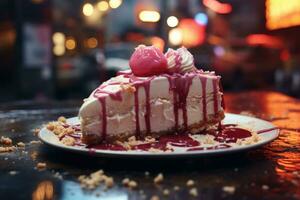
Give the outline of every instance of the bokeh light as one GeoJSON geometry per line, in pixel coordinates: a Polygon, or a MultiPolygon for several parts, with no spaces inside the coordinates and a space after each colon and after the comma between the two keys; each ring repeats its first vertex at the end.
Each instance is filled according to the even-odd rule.
{"type": "Polygon", "coordinates": [[[64,44],[65,40],[65,35],[63,33],[59,32],[55,32],[52,37],[52,40],[55,45],[62,44],[64,44]]]}
{"type": "Polygon", "coordinates": [[[181,45],[182,43],[183,37],[182,30],[179,28],[173,28],[175,29],[171,29],[169,32],[169,40],[170,44],[174,45],[175,46],[181,45]]]}
{"type": "Polygon", "coordinates": [[[232,8],[231,4],[225,3],[223,3],[217,0],[203,0],[203,4],[210,9],[215,12],[221,14],[227,14],[231,12],[232,12],[232,8]]]}
{"type": "Polygon", "coordinates": [[[35,4],[39,4],[44,2],[44,0],[31,0],[31,2],[35,4]]]}
{"type": "Polygon", "coordinates": [[[197,13],[195,16],[195,20],[198,24],[203,25],[207,25],[208,22],[208,18],[206,14],[204,13],[197,13]]]}
{"type": "Polygon", "coordinates": [[[70,39],[69,37],[66,41],[66,45],[65,43],[67,49],[70,50],[74,50],[76,47],[76,42],[74,38],[72,36],[70,39]]]}
{"type": "Polygon", "coordinates": [[[85,16],[89,16],[93,15],[94,11],[94,8],[92,4],[88,3],[84,4],[82,11],[85,16]]]}
{"type": "Polygon", "coordinates": [[[87,43],[86,43],[88,48],[96,48],[98,44],[98,42],[96,38],[95,37],[91,37],[87,39],[87,43]]]}
{"type": "Polygon", "coordinates": [[[177,26],[179,21],[178,22],[178,18],[174,16],[169,16],[167,19],[167,24],[169,27],[173,27],[172,28],[177,26]]]}
{"type": "Polygon", "coordinates": [[[63,45],[56,45],[53,47],[53,51],[54,55],[59,56],[60,56],[64,55],[65,51],[65,46],[63,45]]]}
{"type": "Polygon", "coordinates": [[[109,5],[108,2],[104,1],[100,1],[97,5],[97,7],[99,10],[100,11],[104,12],[108,10],[109,9],[109,5]]]}
{"type": "Polygon", "coordinates": [[[186,46],[187,47],[191,47],[195,46],[200,45],[204,42],[205,38],[205,26],[196,23],[194,19],[186,18],[181,20],[178,27],[182,30],[182,45],[186,46]]]}
{"type": "Polygon", "coordinates": [[[119,7],[122,3],[122,0],[110,0],[109,2],[109,6],[113,9],[115,9],[119,7]]]}
{"type": "Polygon", "coordinates": [[[160,13],[156,11],[155,11],[143,10],[145,11],[141,11],[139,14],[139,19],[143,22],[156,22],[160,20],[160,13]]]}
{"type": "Polygon", "coordinates": [[[163,52],[165,44],[164,40],[161,38],[157,36],[155,36],[151,38],[151,44],[156,47],[158,48],[163,52]]]}
{"type": "Polygon", "coordinates": [[[219,57],[223,56],[225,53],[225,49],[224,48],[220,46],[216,46],[216,48],[215,46],[213,50],[215,55],[219,57]]]}

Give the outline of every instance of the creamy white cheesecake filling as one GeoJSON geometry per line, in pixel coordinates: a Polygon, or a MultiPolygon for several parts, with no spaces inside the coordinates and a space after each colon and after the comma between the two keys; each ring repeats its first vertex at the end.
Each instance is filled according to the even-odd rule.
{"type": "MultiPolygon", "coordinates": [[[[113,99],[110,95],[105,94],[106,108],[106,136],[116,136],[120,134],[126,134],[133,135],[136,131],[136,119],[134,95],[134,91],[130,89],[129,79],[122,75],[111,79],[106,83],[102,84],[102,90],[106,91],[110,93],[119,92],[122,100],[113,99]]],[[[175,122],[173,92],[170,88],[169,82],[167,78],[163,76],[159,76],[151,80],[149,93],[150,97],[150,108],[151,112],[150,119],[151,132],[157,132],[166,131],[174,128],[175,122]]],[[[214,115],[215,113],[214,98],[217,97],[217,112],[222,111],[221,103],[222,97],[217,84],[217,89],[213,87],[213,81],[218,77],[212,74],[208,73],[202,75],[206,80],[205,94],[203,94],[202,83],[199,77],[195,76],[192,80],[186,100],[187,118],[187,125],[192,125],[200,122],[204,120],[203,111],[203,97],[206,96],[206,116],[214,115]],[[217,91],[216,95],[213,94],[217,91]]],[[[96,135],[101,136],[103,119],[102,112],[102,106],[98,99],[92,95],[86,99],[79,112],[79,116],[82,121],[82,128],[85,135],[96,135]]],[[[146,96],[144,87],[138,87],[139,111],[139,118],[140,131],[146,131],[146,126],[145,116],[146,110],[146,96]]],[[[178,110],[178,125],[180,126],[184,124],[183,112],[180,107],[178,110]]]]}
{"type": "MultiPolygon", "coordinates": [[[[150,118],[151,122],[151,132],[158,132],[172,129],[175,125],[175,121],[172,101],[170,101],[163,99],[156,99],[151,102],[151,114],[150,118]]],[[[126,113],[122,114],[116,114],[107,118],[107,134],[112,136],[116,136],[121,133],[127,135],[131,135],[135,133],[136,127],[136,119],[135,115],[134,108],[133,108],[126,113]]],[[[193,98],[188,104],[187,109],[188,125],[192,125],[198,123],[199,121],[203,121],[203,110],[201,102],[203,98],[193,98]]],[[[93,118],[91,118],[89,122],[84,122],[85,126],[86,134],[98,135],[101,136],[102,119],[99,114],[93,118]]],[[[141,131],[146,131],[145,114],[145,106],[141,105],[139,115],[139,119],[141,131]]],[[[209,116],[214,114],[213,95],[207,96],[207,115],[209,116]]],[[[179,109],[179,126],[183,126],[183,118],[182,111],[183,110],[179,109]]],[[[220,112],[220,106],[219,109],[220,112]]]]}

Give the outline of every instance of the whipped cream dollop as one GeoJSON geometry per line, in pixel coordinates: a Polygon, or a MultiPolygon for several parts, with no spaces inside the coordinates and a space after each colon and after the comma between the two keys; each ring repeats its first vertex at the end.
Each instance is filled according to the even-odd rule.
{"type": "Polygon", "coordinates": [[[194,64],[194,60],[193,55],[184,47],[182,47],[176,50],[169,48],[165,55],[165,56],[167,60],[168,67],[168,71],[171,73],[179,73],[183,74],[189,72],[195,71],[196,69],[194,64]]]}

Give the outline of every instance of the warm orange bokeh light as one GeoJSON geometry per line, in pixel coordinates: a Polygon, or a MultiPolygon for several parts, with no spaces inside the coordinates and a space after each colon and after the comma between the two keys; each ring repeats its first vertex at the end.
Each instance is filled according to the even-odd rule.
{"type": "Polygon", "coordinates": [[[282,28],[285,28],[293,26],[300,25],[300,1],[298,0],[291,0],[287,1],[279,0],[266,0],[266,27],[271,30],[282,28]]]}
{"type": "Polygon", "coordinates": [[[182,33],[182,45],[189,47],[197,46],[203,43],[205,39],[205,26],[201,25],[200,25],[193,19],[182,19],[179,24],[179,28],[181,29],[182,33]]]}
{"type": "Polygon", "coordinates": [[[226,3],[222,3],[216,0],[203,0],[203,4],[210,9],[217,13],[222,14],[227,14],[231,12],[232,11],[232,7],[231,5],[226,3]]]}
{"type": "Polygon", "coordinates": [[[263,34],[251,34],[246,37],[246,42],[250,45],[254,46],[257,45],[261,45],[266,46],[272,48],[282,48],[283,46],[283,45],[282,41],[278,38],[274,36],[263,34]]]}
{"type": "Polygon", "coordinates": [[[151,38],[151,44],[154,46],[158,48],[163,52],[165,43],[163,39],[159,37],[155,36],[151,38]]]}

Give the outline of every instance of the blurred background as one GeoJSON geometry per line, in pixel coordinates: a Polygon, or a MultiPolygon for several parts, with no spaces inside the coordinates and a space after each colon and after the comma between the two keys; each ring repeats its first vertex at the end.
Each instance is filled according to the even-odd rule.
{"type": "Polygon", "coordinates": [[[300,0],[253,0],[249,1],[233,0],[63,0],[0,0],[0,102],[32,99],[36,100],[59,99],[81,99],[88,96],[90,92],[102,82],[115,75],[117,71],[128,68],[128,59],[138,44],[155,45],[165,52],[169,47],[176,48],[184,45],[193,53],[197,68],[215,71],[222,76],[224,91],[271,90],[280,91],[292,96],[300,97],[300,0]]]}

